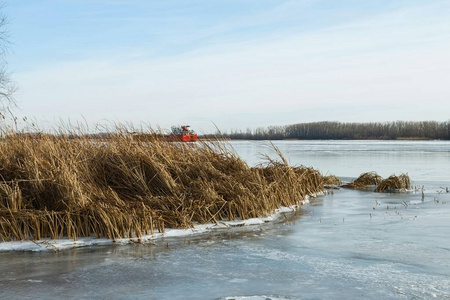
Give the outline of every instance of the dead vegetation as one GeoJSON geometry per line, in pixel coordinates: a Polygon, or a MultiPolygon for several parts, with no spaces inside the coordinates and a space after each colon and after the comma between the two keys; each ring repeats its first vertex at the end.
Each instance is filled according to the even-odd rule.
{"type": "Polygon", "coordinates": [[[70,237],[75,240],[79,237],[92,236],[111,238],[140,237],[159,231],[164,233],[164,228],[188,228],[194,224],[266,216],[272,213],[281,206],[296,205],[308,195],[323,191],[323,177],[314,169],[302,167],[290,167],[282,157],[281,162],[269,161],[266,165],[255,168],[251,168],[221,142],[185,143],[172,143],[159,139],[133,139],[119,131],[108,135],[108,140],[98,139],[94,141],[86,138],[71,139],[66,135],[39,135],[33,136],[12,134],[0,141],[0,237],[1,241],[70,237]]]}
{"type": "Polygon", "coordinates": [[[386,179],[384,179],[379,175],[375,172],[369,172],[361,174],[357,179],[351,182],[340,186],[342,187],[353,189],[366,189],[375,186],[375,192],[394,192],[411,190],[411,180],[407,174],[400,174],[399,176],[393,175],[386,179]]]}
{"type": "Polygon", "coordinates": [[[402,174],[398,176],[392,174],[389,178],[385,179],[376,187],[375,192],[396,191],[406,190],[410,190],[412,189],[411,185],[411,181],[408,175],[406,174],[402,174]]]}
{"type": "Polygon", "coordinates": [[[367,172],[362,174],[358,177],[358,178],[351,182],[343,185],[341,186],[345,188],[358,189],[364,189],[374,185],[378,185],[383,179],[382,177],[375,172],[367,172]]]}
{"type": "Polygon", "coordinates": [[[336,176],[332,175],[328,175],[330,176],[325,176],[323,177],[324,183],[324,187],[327,189],[339,189],[340,185],[342,184],[342,180],[336,176]]]}

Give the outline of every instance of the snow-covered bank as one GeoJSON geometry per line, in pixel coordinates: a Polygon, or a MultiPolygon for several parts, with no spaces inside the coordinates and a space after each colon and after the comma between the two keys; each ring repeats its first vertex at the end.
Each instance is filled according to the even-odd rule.
{"type": "Polygon", "coordinates": [[[111,240],[112,239],[89,237],[81,237],[76,240],[65,238],[56,240],[50,239],[44,239],[37,241],[20,241],[0,242],[0,252],[11,251],[56,251],[79,247],[94,246],[100,246],[116,244],[143,243],[148,243],[163,238],[168,238],[185,237],[198,234],[202,234],[218,230],[225,230],[231,228],[246,226],[255,226],[280,220],[284,220],[283,214],[293,212],[297,210],[304,204],[309,203],[309,196],[308,198],[297,205],[289,207],[282,207],[273,214],[267,217],[246,219],[247,220],[221,221],[218,223],[199,224],[189,229],[174,229],[166,228],[164,232],[156,232],[152,235],[147,235],[140,238],[127,238],[111,240]]]}

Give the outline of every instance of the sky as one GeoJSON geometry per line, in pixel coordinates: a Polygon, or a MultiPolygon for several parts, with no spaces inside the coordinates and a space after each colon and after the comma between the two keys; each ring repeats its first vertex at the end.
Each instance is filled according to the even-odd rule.
{"type": "Polygon", "coordinates": [[[8,20],[9,52],[6,56],[7,68],[17,85],[16,99],[18,104],[15,114],[34,120],[41,128],[53,127],[59,123],[83,123],[91,129],[97,124],[114,124],[123,123],[167,129],[176,124],[188,124],[201,133],[215,132],[216,126],[222,131],[320,121],[363,122],[450,120],[450,1],[382,0],[192,0],[188,1],[174,0],[6,0],[1,11],[8,20]]]}

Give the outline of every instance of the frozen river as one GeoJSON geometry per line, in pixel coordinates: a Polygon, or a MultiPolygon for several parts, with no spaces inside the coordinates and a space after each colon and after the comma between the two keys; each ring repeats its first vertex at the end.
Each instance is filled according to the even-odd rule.
{"type": "MultiPolygon", "coordinates": [[[[0,252],[0,299],[46,298],[191,299],[450,299],[450,193],[445,193],[445,187],[450,187],[450,142],[432,141],[379,142],[375,141],[286,141],[275,143],[292,164],[302,164],[349,179],[367,171],[375,171],[385,177],[393,173],[408,172],[415,185],[425,187],[425,201],[420,192],[407,194],[380,194],[366,191],[338,190],[332,194],[315,199],[296,213],[287,214],[284,222],[224,230],[192,237],[158,240],[153,244],[119,245],[104,247],[88,247],[55,252],[0,252]]],[[[236,151],[252,165],[260,162],[260,153],[272,153],[268,142],[231,142],[236,151]]]]}

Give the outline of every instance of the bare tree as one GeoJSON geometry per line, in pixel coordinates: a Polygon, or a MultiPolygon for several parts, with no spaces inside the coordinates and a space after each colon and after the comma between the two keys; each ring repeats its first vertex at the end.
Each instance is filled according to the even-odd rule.
{"type": "MultiPolygon", "coordinates": [[[[10,43],[8,39],[7,22],[8,24],[6,17],[0,13],[0,112],[10,111],[10,108],[16,106],[16,102],[13,96],[16,89],[15,85],[12,81],[10,75],[7,71],[7,66],[6,55],[9,49],[10,43]]],[[[0,5],[0,9],[4,6],[0,5]]]]}
{"type": "Polygon", "coordinates": [[[249,127],[246,132],[238,131],[231,131],[231,134],[224,133],[223,137],[234,139],[246,139],[259,140],[263,139],[278,140],[287,138],[292,139],[312,140],[321,139],[377,139],[382,140],[403,138],[410,139],[450,139],[450,121],[446,122],[428,121],[406,121],[384,122],[356,123],[344,123],[333,121],[322,121],[324,122],[301,123],[284,126],[270,126],[266,128],[261,127],[253,130],[249,127]]]}

